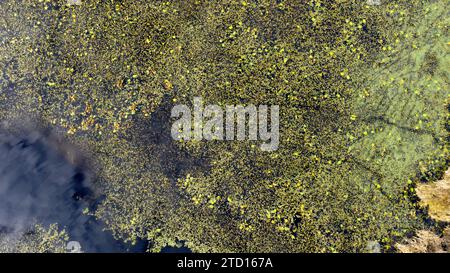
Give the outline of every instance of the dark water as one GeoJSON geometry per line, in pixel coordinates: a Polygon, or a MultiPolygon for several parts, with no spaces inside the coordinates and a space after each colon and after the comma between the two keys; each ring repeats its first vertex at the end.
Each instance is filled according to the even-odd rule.
{"type": "Polygon", "coordinates": [[[161,253],[192,253],[192,250],[187,247],[183,246],[181,247],[164,247],[161,251],[161,253]]]}
{"type": "Polygon", "coordinates": [[[131,247],[114,239],[109,232],[103,231],[104,227],[102,223],[97,221],[94,217],[83,214],[83,209],[87,208],[94,209],[96,202],[92,186],[92,178],[88,170],[68,160],[61,145],[42,133],[37,132],[14,134],[0,132],[0,233],[18,234],[28,231],[34,224],[39,223],[45,226],[55,223],[61,228],[65,228],[69,235],[71,240],[80,242],[83,252],[141,252],[146,250],[146,242],[140,242],[135,246],[131,247]]]}
{"type": "MultiPolygon", "coordinates": [[[[37,223],[46,226],[57,223],[60,229],[64,228],[70,237],[70,241],[79,241],[84,252],[143,252],[147,250],[148,241],[140,240],[133,246],[114,239],[111,233],[105,230],[104,224],[93,217],[83,213],[84,209],[94,210],[103,197],[95,188],[95,178],[86,161],[76,148],[49,132],[38,130],[16,130],[12,133],[0,127],[0,233],[19,235],[28,231],[37,223]]],[[[138,137],[132,143],[148,145],[157,145],[161,154],[152,156],[163,168],[163,172],[174,184],[188,169],[200,167],[205,170],[204,163],[179,150],[173,143],[170,136],[170,128],[166,128],[170,117],[170,110],[169,99],[165,98],[161,106],[157,110],[150,121],[143,123],[135,122],[140,125],[135,128],[138,137]]],[[[183,247],[166,247],[162,249],[162,253],[184,253],[191,252],[190,248],[183,247]]],[[[175,195],[173,202],[177,200],[175,195]]]]}

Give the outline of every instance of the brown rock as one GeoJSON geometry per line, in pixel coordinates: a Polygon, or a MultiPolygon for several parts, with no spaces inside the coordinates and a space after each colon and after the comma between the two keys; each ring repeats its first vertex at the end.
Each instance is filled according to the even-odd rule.
{"type": "Polygon", "coordinates": [[[446,171],[443,179],[433,183],[422,184],[417,187],[416,191],[420,199],[422,204],[429,207],[429,212],[430,216],[436,220],[446,222],[450,222],[450,169],[446,171]]]}

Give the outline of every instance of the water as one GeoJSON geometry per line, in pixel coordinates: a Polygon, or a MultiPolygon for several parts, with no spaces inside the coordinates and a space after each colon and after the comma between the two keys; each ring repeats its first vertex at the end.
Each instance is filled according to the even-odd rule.
{"type": "Polygon", "coordinates": [[[60,228],[65,228],[72,241],[77,241],[81,244],[83,252],[140,252],[145,251],[146,246],[145,242],[139,242],[136,246],[132,247],[114,239],[111,233],[104,231],[104,225],[93,217],[82,213],[85,208],[94,209],[99,197],[94,192],[93,179],[88,169],[82,166],[79,156],[73,154],[75,150],[67,150],[68,145],[58,141],[49,134],[39,132],[17,133],[13,134],[0,131],[0,232],[8,234],[19,234],[25,232],[37,223],[47,226],[57,222],[60,228]]]}

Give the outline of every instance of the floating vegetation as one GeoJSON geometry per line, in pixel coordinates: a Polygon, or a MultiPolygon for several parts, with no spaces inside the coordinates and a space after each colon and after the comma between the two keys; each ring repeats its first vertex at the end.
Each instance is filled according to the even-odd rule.
{"type": "Polygon", "coordinates": [[[82,1],[81,5],[66,5],[66,0],[16,1],[7,0],[0,2],[0,120],[17,120],[24,116],[45,120],[56,132],[91,154],[96,176],[95,185],[105,196],[93,213],[118,238],[134,243],[142,239],[149,241],[148,250],[157,252],[166,247],[183,245],[195,252],[363,252],[369,242],[379,243],[383,251],[394,251],[395,243],[416,230],[433,229],[414,196],[418,182],[436,180],[448,166],[448,110],[449,94],[448,19],[445,1],[399,0],[372,6],[360,0],[254,1],[219,0],[215,1],[82,1]],[[190,104],[193,97],[202,97],[206,104],[229,105],[243,104],[280,105],[280,143],[278,151],[263,153],[248,141],[212,142],[197,141],[179,142],[170,139],[170,110],[174,104],[190,104]]]}

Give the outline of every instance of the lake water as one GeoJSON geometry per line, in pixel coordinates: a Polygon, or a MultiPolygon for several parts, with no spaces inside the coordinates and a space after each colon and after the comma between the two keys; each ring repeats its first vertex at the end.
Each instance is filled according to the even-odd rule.
{"type": "Polygon", "coordinates": [[[37,132],[14,134],[0,132],[0,232],[10,234],[18,234],[28,231],[34,224],[38,223],[47,226],[57,222],[60,228],[64,227],[70,236],[70,240],[80,242],[83,252],[143,252],[146,248],[146,242],[142,241],[132,247],[114,239],[111,233],[107,231],[103,231],[104,225],[91,216],[82,213],[85,208],[93,209],[98,201],[93,193],[91,177],[88,170],[76,165],[69,161],[61,150],[61,143],[57,142],[47,135],[37,132]]]}

